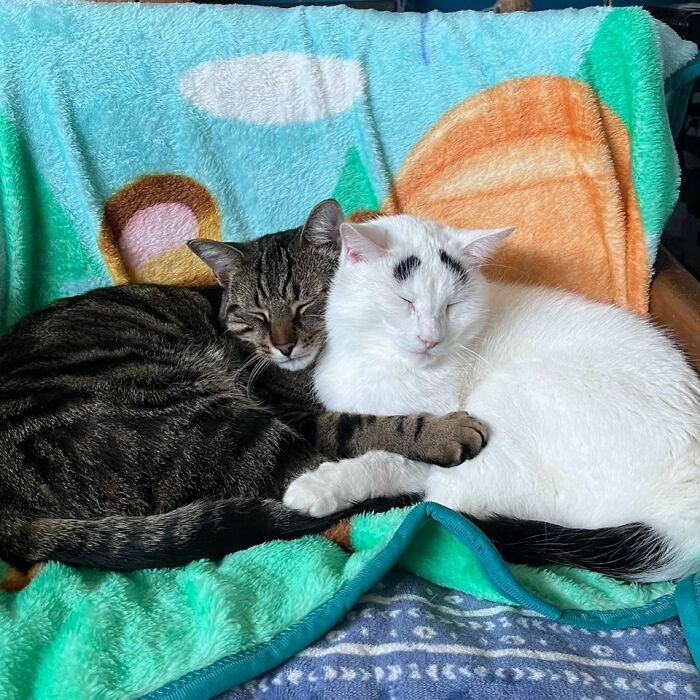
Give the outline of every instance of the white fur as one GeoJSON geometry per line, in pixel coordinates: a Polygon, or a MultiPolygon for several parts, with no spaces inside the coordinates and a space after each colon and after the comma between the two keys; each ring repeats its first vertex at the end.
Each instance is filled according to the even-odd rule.
{"type": "Polygon", "coordinates": [[[673,343],[655,326],[625,311],[557,290],[488,282],[477,268],[508,231],[482,232],[457,231],[404,215],[376,220],[371,229],[343,224],[344,254],[332,287],[327,310],[329,338],[314,375],[318,396],[329,410],[387,415],[465,410],[487,423],[491,432],[489,444],[477,457],[451,470],[416,463],[382,452],[324,467],[323,474],[301,476],[284,498],[289,505],[319,516],[363,498],[421,490],[427,499],[478,517],[494,514],[589,528],[644,522],[669,539],[674,565],[648,574],[655,579],[678,577],[698,568],[700,545],[700,381],[673,343]],[[396,263],[412,254],[422,261],[405,282],[397,282],[392,272],[396,263]],[[466,284],[439,259],[442,249],[468,269],[466,284]],[[369,254],[353,257],[351,247],[359,234],[374,242],[369,254]],[[443,341],[427,353],[417,337],[427,330],[443,341]]]}

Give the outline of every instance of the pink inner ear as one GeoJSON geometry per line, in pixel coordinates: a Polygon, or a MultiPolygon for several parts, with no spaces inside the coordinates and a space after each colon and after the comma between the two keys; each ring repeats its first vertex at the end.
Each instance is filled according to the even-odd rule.
{"type": "Polygon", "coordinates": [[[360,262],[362,259],[358,253],[353,249],[347,247],[346,252],[346,258],[352,262],[360,262]]]}
{"type": "Polygon", "coordinates": [[[346,257],[349,261],[354,263],[366,261],[387,255],[388,251],[383,248],[375,239],[381,234],[373,227],[368,224],[354,224],[345,222],[341,224],[340,231],[346,257]]]}
{"type": "Polygon", "coordinates": [[[128,220],[119,237],[119,246],[124,264],[131,269],[136,269],[152,258],[179,247],[191,239],[197,237],[198,227],[196,217],[190,208],[183,204],[175,202],[159,203],[139,210],[128,220]]]}

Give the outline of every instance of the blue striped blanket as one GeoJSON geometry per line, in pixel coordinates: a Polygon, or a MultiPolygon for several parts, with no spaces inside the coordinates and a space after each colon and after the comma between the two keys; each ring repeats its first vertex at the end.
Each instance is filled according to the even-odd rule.
{"type": "Polygon", "coordinates": [[[279,667],[221,696],[222,700],[284,699],[289,700],[347,700],[351,698],[389,698],[419,700],[443,700],[461,698],[521,698],[561,700],[568,698],[633,699],[647,697],[700,698],[700,678],[684,642],[679,623],[676,619],[650,626],[612,631],[586,630],[551,621],[529,611],[489,603],[405,574],[392,573],[363,597],[342,622],[321,639],[279,667]]]}

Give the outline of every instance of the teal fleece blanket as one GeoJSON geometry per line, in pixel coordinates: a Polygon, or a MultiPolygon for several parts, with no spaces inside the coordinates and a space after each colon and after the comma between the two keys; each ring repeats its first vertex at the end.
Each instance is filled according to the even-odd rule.
{"type": "MultiPolygon", "coordinates": [[[[404,210],[445,219],[469,211],[471,225],[492,226],[495,195],[523,232],[517,250],[531,251],[544,279],[643,311],[650,268],[663,224],[675,201],[678,173],[664,102],[664,80],[689,63],[697,49],[655,24],[643,10],[601,9],[503,16],[480,13],[414,15],[362,13],[343,8],[262,9],[258,8],[0,0],[0,319],[4,327],[52,299],[105,284],[144,280],[178,283],[207,280],[181,245],[191,236],[239,240],[298,225],[314,202],[336,195],[348,213],[363,209],[404,210]],[[442,197],[447,172],[461,183],[456,201],[442,197]],[[536,242],[532,221],[556,233],[552,240],[536,242]],[[560,281],[545,278],[551,269],[563,272],[560,281]],[[491,177],[488,192],[479,186],[486,172],[491,177]],[[585,238],[587,220],[597,235],[585,238]]],[[[320,536],[266,544],[215,562],[195,562],[178,570],[123,573],[76,570],[50,562],[19,592],[0,592],[0,695],[7,698],[138,697],[154,691],[157,697],[207,697],[277,664],[329,629],[366,589],[394,565],[486,599],[526,607],[574,624],[605,628],[650,623],[680,612],[692,647],[700,640],[695,581],[629,587],[586,572],[507,567],[479,532],[459,515],[429,503],[412,509],[353,521],[350,554],[320,536]]]]}

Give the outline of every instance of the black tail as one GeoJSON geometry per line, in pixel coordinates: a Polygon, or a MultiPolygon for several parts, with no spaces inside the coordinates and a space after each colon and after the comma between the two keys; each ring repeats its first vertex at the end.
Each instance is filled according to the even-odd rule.
{"type": "Polygon", "coordinates": [[[3,516],[0,525],[0,556],[14,566],[24,569],[35,563],[52,560],[72,565],[117,570],[176,567],[198,559],[219,559],[227,554],[275,539],[290,539],[323,531],[346,518],[366,511],[379,512],[415,503],[415,497],[372,499],[327,517],[316,518],[299,514],[277,501],[236,498],[214,502],[196,502],[163,514],[147,516],[112,516],[92,519],[48,518],[27,519],[16,516],[3,516]]]}
{"type": "MultiPolygon", "coordinates": [[[[111,516],[93,519],[45,518],[28,519],[15,515],[3,515],[0,524],[0,557],[23,570],[41,561],[53,560],[72,565],[117,570],[176,567],[200,559],[219,559],[227,554],[275,539],[291,539],[324,531],[344,519],[363,512],[378,512],[414,504],[421,499],[416,494],[398,497],[373,499],[326,517],[316,518],[299,514],[277,501],[236,498],[214,502],[196,502],[163,514],[147,516],[111,516]]],[[[669,564],[669,551],[661,537],[649,526],[637,523],[616,527],[593,529],[569,528],[544,522],[495,517],[491,519],[470,519],[490,540],[504,559],[510,563],[537,566],[560,565],[586,569],[624,580],[649,580],[649,574],[669,564]]]]}
{"type": "Polygon", "coordinates": [[[661,536],[647,525],[636,523],[615,527],[593,529],[569,528],[544,522],[495,517],[487,520],[470,519],[489,538],[503,558],[510,563],[537,566],[559,565],[586,569],[620,579],[632,581],[649,580],[649,575],[669,564],[670,558],[669,549],[661,536]]]}

